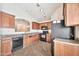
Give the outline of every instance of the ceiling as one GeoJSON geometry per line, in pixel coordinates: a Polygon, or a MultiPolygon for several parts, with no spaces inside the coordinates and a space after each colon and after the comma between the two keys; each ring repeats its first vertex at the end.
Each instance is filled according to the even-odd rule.
{"type": "Polygon", "coordinates": [[[25,10],[25,12],[26,12],[32,16],[34,20],[41,21],[50,20],[51,16],[55,11],[61,4],[59,3],[39,3],[39,6],[37,6],[37,3],[18,3],[20,4],[16,4],[21,8],[25,10]]]}

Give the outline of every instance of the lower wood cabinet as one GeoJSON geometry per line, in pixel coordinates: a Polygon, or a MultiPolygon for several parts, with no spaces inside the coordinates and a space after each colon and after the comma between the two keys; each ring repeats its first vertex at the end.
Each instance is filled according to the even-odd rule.
{"type": "Polygon", "coordinates": [[[75,56],[75,52],[76,54],[75,50],[76,46],[72,45],[64,44],[62,47],[65,49],[61,50],[65,53],[62,55],[69,56],[75,56]],[[74,50],[74,51],[73,52],[73,50],[74,50]]]}
{"type": "Polygon", "coordinates": [[[26,35],[24,35],[23,42],[23,46],[24,48],[27,47],[32,44],[38,41],[39,39],[39,35],[37,34],[33,35],[30,35],[32,36],[26,35]]]}
{"type": "Polygon", "coordinates": [[[54,42],[54,55],[57,56],[63,56],[64,55],[63,48],[63,44],[58,43],[54,42]]]}
{"type": "Polygon", "coordinates": [[[79,46],[76,46],[75,50],[76,54],[74,55],[79,56],[79,46]]]}
{"type": "Polygon", "coordinates": [[[29,42],[29,38],[28,35],[24,35],[23,40],[23,48],[24,48],[28,46],[30,41],[29,42]]]}
{"type": "Polygon", "coordinates": [[[2,46],[1,44],[2,48],[1,46],[2,50],[2,56],[7,56],[11,55],[12,51],[11,53],[12,47],[12,39],[10,38],[3,38],[2,41],[2,46]]]}
{"type": "Polygon", "coordinates": [[[46,40],[47,42],[51,42],[51,33],[48,33],[46,37],[47,39],[46,40]]]}
{"type": "Polygon", "coordinates": [[[58,42],[54,42],[54,55],[57,56],[79,56],[79,46],[67,44],[62,43],[58,42]]]}
{"type": "Polygon", "coordinates": [[[37,34],[35,35],[34,35],[31,37],[32,41],[32,43],[38,41],[39,39],[39,35],[37,34]]]}
{"type": "Polygon", "coordinates": [[[1,38],[0,40],[0,57],[1,55],[1,38]]]}

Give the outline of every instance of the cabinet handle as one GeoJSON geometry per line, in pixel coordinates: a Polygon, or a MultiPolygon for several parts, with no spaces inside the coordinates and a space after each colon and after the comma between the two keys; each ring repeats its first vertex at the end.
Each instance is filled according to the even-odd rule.
{"type": "Polygon", "coordinates": [[[28,36],[31,37],[32,37],[32,35],[28,36]]]}

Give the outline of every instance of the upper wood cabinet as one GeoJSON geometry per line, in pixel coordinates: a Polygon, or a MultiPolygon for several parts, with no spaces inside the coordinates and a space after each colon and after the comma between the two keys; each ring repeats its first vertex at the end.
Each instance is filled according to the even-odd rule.
{"type": "Polygon", "coordinates": [[[64,14],[65,24],[66,26],[70,26],[79,25],[79,3],[66,3],[68,4],[64,4],[64,14]]]}
{"type": "Polygon", "coordinates": [[[10,15],[10,14],[4,12],[0,12],[0,27],[10,28],[14,28],[15,26],[15,16],[14,15],[10,15]]]}
{"type": "Polygon", "coordinates": [[[51,25],[52,23],[51,22],[47,22],[41,23],[32,22],[32,29],[41,29],[42,26],[48,26],[48,29],[51,29],[51,25]]]}
{"type": "Polygon", "coordinates": [[[52,22],[43,22],[45,23],[40,23],[40,30],[42,26],[48,26],[48,29],[51,29],[51,26],[52,22]]]}
{"type": "Polygon", "coordinates": [[[39,29],[39,23],[33,22],[32,23],[32,29],[39,29]]]}

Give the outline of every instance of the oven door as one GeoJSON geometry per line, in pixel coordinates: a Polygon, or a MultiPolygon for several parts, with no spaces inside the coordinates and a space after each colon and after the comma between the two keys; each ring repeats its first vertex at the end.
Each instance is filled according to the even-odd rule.
{"type": "Polygon", "coordinates": [[[40,40],[42,41],[46,41],[46,34],[42,34],[44,33],[40,34],[40,40]]]}
{"type": "Polygon", "coordinates": [[[23,46],[23,37],[17,37],[13,38],[12,50],[15,51],[18,49],[22,48],[23,46]]]}

